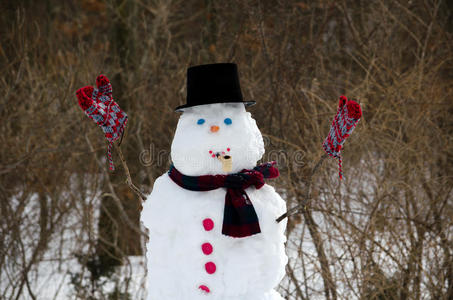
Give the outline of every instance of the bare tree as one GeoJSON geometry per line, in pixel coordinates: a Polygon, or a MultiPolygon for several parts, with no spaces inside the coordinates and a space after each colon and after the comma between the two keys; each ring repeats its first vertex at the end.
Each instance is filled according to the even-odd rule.
{"type": "MultiPolygon", "coordinates": [[[[244,96],[259,103],[250,109],[265,137],[267,155],[263,159],[277,159],[281,175],[275,184],[287,201],[289,213],[287,252],[290,258],[286,277],[279,287],[287,299],[453,299],[452,186],[453,154],[453,86],[452,61],[453,11],[451,1],[394,0],[344,1],[156,1],[146,0],[100,1],[96,0],[66,1],[49,0],[44,2],[2,1],[0,20],[0,100],[0,216],[0,299],[41,299],[44,291],[38,287],[49,281],[56,282],[53,294],[71,293],[80,299],[117,297],[133,292],[134,278],[144,276],[145,266],[130,261],[143,255],[143,241],[146,237],[138,221],[141,199],[127,186],[133,181],[138,190],[148,193],[157,177],[168,169],[170,144],[178,117],[171,109],[184,102],[186,68],[190,65],[225,61],[238,63],[244,96]],[[112,79],[115,100],[127,111],[130,121],[121,148],[131,176],[126,183],[118,151],[114,154],[118,171],[109,174],[105,167],[105,142],[101,131],[85,117],[77,105],[74,93],[77,88],[91,83],[101,71],[112,79]],[[364,116],[343,150],[345,179],[341,183],[337,176],[337,162],[323,156],[322,143],[327,134],[341,94],[357,100],[363,108],[364,116]],[[110,268],[109,280],[118,282],[115,294],[98,282],[76,281],[96,269],[99,254],[122,265],[110,268]]],[[[137,300],[144,295],[138,292],[130,296],[137,300]]]]}

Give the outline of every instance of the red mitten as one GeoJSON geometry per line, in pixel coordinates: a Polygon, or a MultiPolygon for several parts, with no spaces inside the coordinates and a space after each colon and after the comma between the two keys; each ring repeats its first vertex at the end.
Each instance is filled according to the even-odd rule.
{"type": "Polygon", "coordinates": [[[337,112],[330,128],[330,132],[323,143],[323,148],[329,156],[337,158],[339,161],[339,176],[341,180],[343,178],[342,167],[341,149],[346,139],[352,132],[355,128],[362,115],[361,106],[353,100],[348,100],[345,96],[341,96],[339,100],[339,104],[337,112]]]}
{"type": "Polygon", "coordinates": [[[112,88],[110,82],[107,77],[103,75],[99,75],[96,80],[97,90],[91,86],[87,86],[79,89],[76,93],[79,105],[89,118],[101,127],[106,137],[109,142],[107,155],[108,157],[110,170],[114,170],[114,167],[111,153],[113,142],[119,139],[122,135],[127,122],[127,115],[112,98],[112,88]]]}

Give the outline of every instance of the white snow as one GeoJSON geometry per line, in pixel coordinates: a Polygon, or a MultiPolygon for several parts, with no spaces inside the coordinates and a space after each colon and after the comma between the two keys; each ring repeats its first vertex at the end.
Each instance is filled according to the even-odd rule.
{"type": "Polygon", "coordinates": [[[245,168],[252,168],[256,166],[256,162],[264,155],[264,144],[262,136],[254,120],[249,112],[246,112],[243,104],[233,103],[227,103],[225,104],[212,104],[193,107],[187,109],[180,117],[172,144],[171,149],[171,158],[174,165],[182,174],[191,176],[225,174],[218,159],[212,157],[212,154],[224,152],[232,157],[233,163],[233,168],[232,173],[238,172],[245,168]],[[210,130],[211,126],[218,126],[219,130],[215,133],[210,130]],[[232,122],[229,126],[223,121],[227,118],[230,118],[232,122]],[[200,119],[204,120],[203,124],[196,124],[200,119]]]}
{"type": "MultiPolygon", "coordinates": [[[[97,226],[92,226],[98,223],[100,199],[100,190],[87,194],[84,200],[76,203],[72,213],[66,214],[59,225],[59,229],[52,237],[44,254],[39,258],[39,262],[33,265],[28,275],[31,289],[35,298],[41,300],[58,300],[75,299],[73,286],[71,282],[69,272],[74,273],[81,272],[82,267],[74,256],[75,253],[87,253],[89,246],[89,237],[85,226],[89,226],[93,236],[97,236],[97,226]],[[88,210],[93,212],[90,226],[83,222],[88,222],[84,216],[83,210],[88,210]]],[[[20,230],[24,244],[25,258],[21,258],[20,253],[15,256],[6,256],[4,267],[0,275],[0,299],[13,299],[18,291],[18,286],[21,279],[21,270],[24,264],[23,260],[29,261],[39,237],[39,213],[38,195],[34,194],[27,199],[23,214],[24,218],[20,225],[20,230]]],[[[117,267],[111,281],[102,288],[101,292],[105,295],[113,291],[116,280],[121,291],[127,291],[133,299],[144,299],[144,281],[146,273],[144,257],[140,256],[126,257],[124,265],[117,267]]],[[[33,299],[25,286],[19,298],[24,300],[33,299]]],[[[20,194],[10,200],[13,208],[18,206],[20,194]]],[[[93,178],[87,177],[87,182],[93,178]]]]}
{"type": "MultiPolygon", "coordinates": [[[[222,188],[205,192],[196,192],[183,189],[171,180],[168,175],[164,174],[156,180],[152,193],[145,202],[141,217],[142,222],[149,230],[149,241],[147,245],[148,285],[148,300],[194,300],[198,299],[229,300],[273,300],[284,299],[274,290],[284,276],[287,259],[284,248],[286,221],[278,223],[274,220],[286,210],[285,203],[270,185],[266,185],[258,190],[253,187],[245,190],[253,204],[259,218],[261,233],[245,238],[233,238],[221,234],[226,189],[222,188]],[[206,255],[201,248],[202,243],[210,243],[213,247],[213,253],[206,255]],[[208,232],[203,226],[203,220],[208,218],[214,222],[214,228],[208,232]],[[213,262],[216,266],[216,271],[212,274],[208,274],[205,269],[206,262],[213,262]],[[209,288],[209,294],[203,291],[198,287],[203,285],[209,288]]],[[[171,154],[174,165],[182,174],[194,176],[210,174],[225,174],[220,161],[211,154],[224,152],[232,157],[233,166],[232,173],[247,169],[253,168],[264,153],[262,136],[250,114],[246,112],[243,104],[212,104],[192,108],[184,112],[179,121],[172,146],[171,154]],[[210,126],[219,126],[218,130],[213,132],[210,126]],[[231,118],[231,125],[223,121],[227,118],[231,118]]]]}

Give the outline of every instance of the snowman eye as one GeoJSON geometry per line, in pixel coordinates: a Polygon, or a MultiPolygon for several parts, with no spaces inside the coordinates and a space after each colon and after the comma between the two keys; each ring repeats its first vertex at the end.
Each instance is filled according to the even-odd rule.
{"type": "Polygon", "coordinates": [[[231,125],[232,124],[232,120],[230,118],[226,118],[225,117],[224,122],[226,125],[231,125]]]}
{"type": "Polygon", "coordinates": [[[205,120],[201,118],[201,120],[200,118],[197,122],[198,125],[203,125],[201,124],[205,123],[205,120]]]}

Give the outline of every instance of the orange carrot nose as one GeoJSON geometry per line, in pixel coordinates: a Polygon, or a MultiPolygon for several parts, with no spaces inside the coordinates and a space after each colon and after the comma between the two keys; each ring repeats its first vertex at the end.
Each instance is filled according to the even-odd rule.
{"type": "Polygon", "coordinates": [[[210,132],[216,132],[220,129],[219,126],[214,126],[216,125],[212,126],[211,126],[210,130],[212,131],[210,132]]]}

